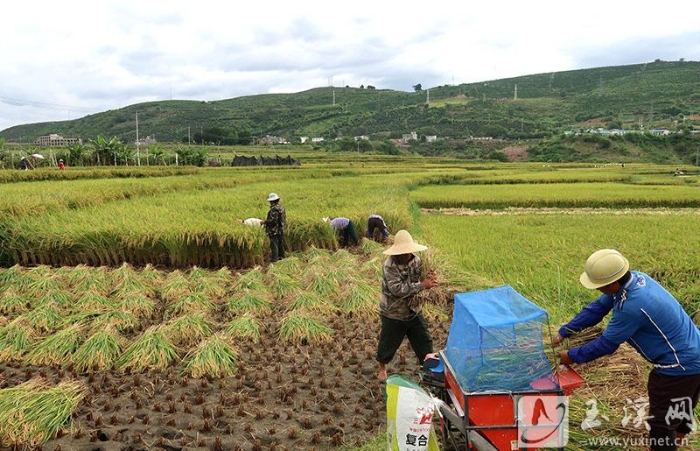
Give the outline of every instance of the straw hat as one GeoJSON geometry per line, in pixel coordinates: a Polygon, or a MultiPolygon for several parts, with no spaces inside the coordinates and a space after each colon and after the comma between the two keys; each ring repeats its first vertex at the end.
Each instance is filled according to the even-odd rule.
{"type": "Polygon", "coordinates": [[[587,260],[585,266],[585,270],[580,277],[580,281],[583,286],[590,289],[597,289],[612,283],[618,280],[626,274],[629,269],[629,262],[619,251],[612,249],[604,249],[594,252],[587,260]]]}
{"type": "Polygon", "coordinates": [[[422,251],[427,249],[427,246],[422,245],[414,242],[408,231],[405,230],[401,230],[396,233],[393,245],[383,252],[384,255],[399,255],[422,251]]]}
{"type": "Polygon", "coordinates": [[[273,192],[269,194],[267,198],[267,201],[270,202],[279,200],[281,198],[275,193],[273,192]]]}

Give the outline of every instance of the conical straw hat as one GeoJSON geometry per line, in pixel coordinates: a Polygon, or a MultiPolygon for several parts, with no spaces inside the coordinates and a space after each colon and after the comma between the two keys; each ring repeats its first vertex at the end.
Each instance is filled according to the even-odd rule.
{"type": "Polygon", "coordinates": [[[427,249],[427,246],[422,245],[414,242],[412,237],[408,231],[404,230],[401,230],[396,233],[393,245],[382,253],[385,255],[399,255],[422,251],[427,249]]]}

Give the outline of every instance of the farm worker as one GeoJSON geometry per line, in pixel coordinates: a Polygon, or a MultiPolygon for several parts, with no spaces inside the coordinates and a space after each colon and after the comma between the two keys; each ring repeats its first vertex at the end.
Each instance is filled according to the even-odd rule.
{"type": "Polygon", "coordinates": [[[374,239],[375,231],[381,232],[381,237],[380,241],[383,242],[389,237],[389,233],[388,228],[382,216],[375,214],[373,214],[368,217],[366,236],[369,239],[374,239]]]}
{"type": "Polygon", "coordinates": [[[264,221],[258,218],[251,217],[246,219],[242,221],[243,224],[253,226],[262,226],[264,221]]]}
{"type": "Polygon", "coordinates": [[[65,170],[65,165],[63,160],[61,159],[59,159],[58,162],[58,166],[59,170],[65,170]]]}
{"type": "Polygon", "coordinates": [[[267,200],[270,204],[270,208],[267,215],[266,219],[263,223],[270,241],[271,251],[271,262],[274,262],[285,257],[284,242],[284,234],[286,223],[286,213],[284,208],[280,203],[280,197],[273,192],[268,195],[267,200]]]}
{"type": "Polygon", "coordinates": [[[647,384],[649,403],[649,441],[651,450],[675,450],[693,424],[693,411],[700,395],[700,331],[675,298],[647,274],[629,270],[629,262],[619,251],[611,249],[603,249],[593,253],[586,262],[580,281],[584,287],[600,291],[602,295],[586,307],[568,323],[561,327],[557,335],[552,339],[555,345],[562,343],[563,339],[586,328],[600,323],[607,314],[612,311],[612,315],[602,335],[586,344],[559,353],[561,363],[566,364],[588,362],[605,355],[612,354],[624,342],[628,343],[653,365],[647,384]]]}
{"type": "Polygon", "coordinates": [[[347,247],[351,240],[354,245],[359,245],[359,240],[353,221],[347,218],[341,217],[332,218],[330,217],[324,217],[323,221],[330,224],[334,228],[340,239],[340,243],[341,247],[347,247]]]}
{"type": "Polygon", "coordinates": [[[28,159],[27,161],[26,157],[22,156],[20,160],[19,167],[20,170],[28,170],[28,159]]]}
{"type": "Polygon", "coordinates": [[[379,364],[378,376],[380,381],[385,381],[387,377],[386,366],[392,359],[406,336],[416,356],[421,363],[433,354],[433,343],[427,322],[421,313],[421,305],[415,297],[420,291],[438,286],[434,274],[430,274],[421,281],[422,265],[421,258],[413,253],[426,250],[426,246],[414,242],[408,231],[402,229],[396,233],[394,244],[382,253],[389,256],[384,262],[380,306],[381,327],[376,357],[379,364]]]}

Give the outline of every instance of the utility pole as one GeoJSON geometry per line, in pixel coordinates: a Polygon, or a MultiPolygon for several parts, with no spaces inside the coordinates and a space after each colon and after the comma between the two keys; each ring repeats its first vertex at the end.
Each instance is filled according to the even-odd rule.
{"type": "Polygon", "coordinates": [[[135,115],[136,125],[136,137],[137,157],[137,163],[139,167],[140,165],[140,142],[139,138],[138,121],[138,115],[137,111],[135,115]]]}

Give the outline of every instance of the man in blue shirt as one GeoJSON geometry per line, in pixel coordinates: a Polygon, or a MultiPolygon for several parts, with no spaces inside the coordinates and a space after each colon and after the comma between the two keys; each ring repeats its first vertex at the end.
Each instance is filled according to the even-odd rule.
{"type": "Polygon", "coordinates": [[[559,353],[561,363],[566,364],[588,362],[616,351],[622,343],[627,342],[653,365],[647,384],[649,400],[649,442],[651,450],[675,450],[693,426],[693,410],[700,396],[700,331],[675,298],[648,275],[641,272],[629,270],[629,261],[619,252],[612,249],[603,249],[591,254],[579,279],[583,286],[600,291],[602,295],[587,306],[567,324],[561,327],[553,341],[556,346],[572,334],[599,323],[612,311],[612,315],[602,335],[586,344],[559,353]]]}

